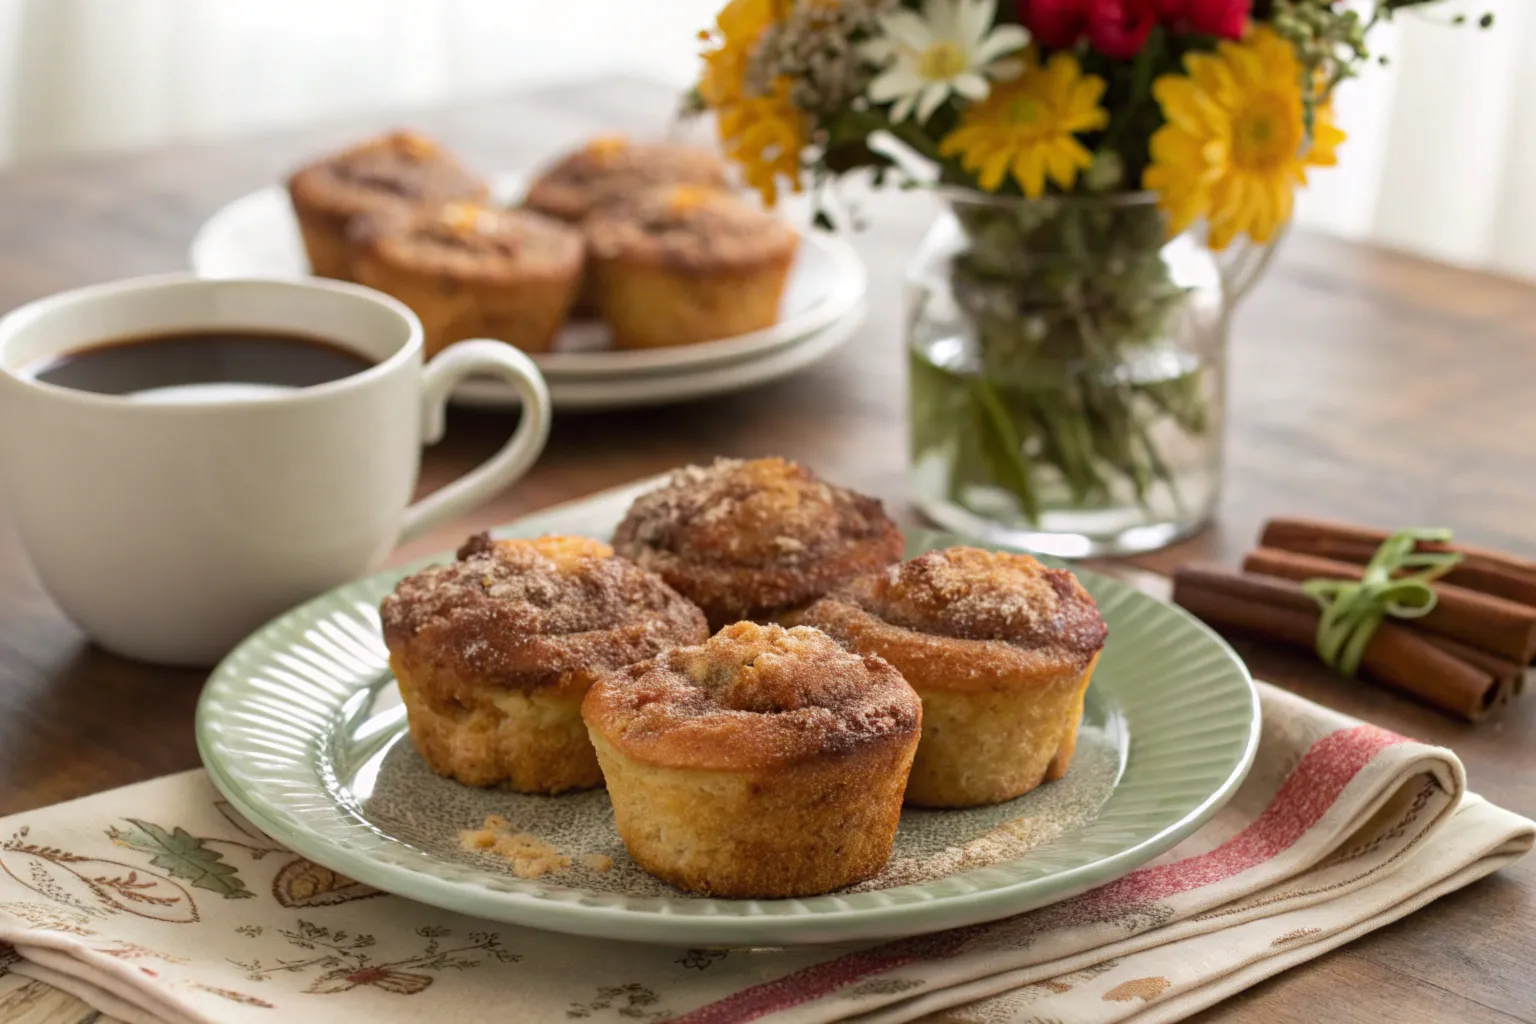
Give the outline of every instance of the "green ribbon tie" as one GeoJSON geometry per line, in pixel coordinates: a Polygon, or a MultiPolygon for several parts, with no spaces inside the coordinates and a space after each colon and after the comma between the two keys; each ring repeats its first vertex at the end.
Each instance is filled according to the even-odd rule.
{"type": "Polygon", "coordinates": [[[1395,532],[1382,543],[1366,566],[1361,581],[1315,578],[1302,582],[1302,589],[1316,600],[1322,610],[1314,645],[1322,661],[1347,675],[1355,676],[1366,647],[1386,616],[1404,619],[1422,618],[1434,609],[1438,598],[1430,584],[1450,571],[1464,556],[1453,552],[1416,552],[1418,542],[1449,543],[1453,535],[1449,529],[1406,529],[1395,532]]]}

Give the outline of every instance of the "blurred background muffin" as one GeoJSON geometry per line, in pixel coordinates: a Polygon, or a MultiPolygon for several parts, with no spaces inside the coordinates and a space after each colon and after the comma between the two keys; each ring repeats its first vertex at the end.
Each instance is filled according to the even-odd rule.
{"type": "Polygon", "coordinates": [[[731,186],[725,163],[716,153],[702,148],[662,142],[634,142],[619,134],[595,138],[583,147],[555,161],[533,179],[522,203],[530,209],[573,223],[579,223],[603,207],[627,201],[639,193],[661,185],[690,184],[721,191],[731,186]]]}
{"type": "Polygon", "coordinates": [[[527,210],[493,208],[472,203],[453,202],[442,206],[386,210],[357,219],[349,235],[356,281],[399,298],[414,310],[423,323],[427,357],[454,342],[470,338],[488,338],[503,341],[530,353],[549,350],[572,305],[581,280],[583,246],[579,233],[566,224],[527,210]]]}
{"type": "Polygon", "coordinates": [[[589,292],[598,312],[612,327],[615,348],[638,349],[694,344],[766,328],[777,322],[781,299],[800,237],[788,223],[729,193],[690,184],[651,190],[629,201],[599,210],[584,223],[589,255],[589,292]]]}
{"type": "Polygon", "coordinates": [[[486,182],[466,169],[456,158],[431,139],[414,132],[398,131],[364,142],[306,165],[289,176],[287,187],[312,270],[321,276],[353,281],[347,231],[350,220],[361,213],[407,209],[415,205],[437,206],[449,200],[482,201],[489,195],[486,182]]]}

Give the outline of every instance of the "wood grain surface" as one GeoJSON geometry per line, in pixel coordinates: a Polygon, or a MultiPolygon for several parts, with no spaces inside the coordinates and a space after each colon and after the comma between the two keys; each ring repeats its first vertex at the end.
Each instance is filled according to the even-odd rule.
{"type": "MultiPolygon", "coordinates": [[[[1238,560],[1265,517],[1288,512],[1384,525],[1450,525],[1464,540],[1536,555],[1536,287],[1298,232],[1236,319],[1231,353],[1226,485],[1216,526],[1186,544],[1136,561],[1162,571],[1193,557],[1238,560]]],[[[71,162],[32,165],[0,174],[0,311],[66,287],[184,267],[186,247],[198,223],[230,199],[272,182],[300,159],[375,129],[409,123],[437,135],[483,169],[523,169],[599,131],[666,131],[674,98],[647,82],[606,81],[430,112],[363,119],[319,129],[71,162]]],[[[925,197],[893,192],[863,201],[870,229],[853,239],[871,271],[871,320],[847,347],[792,379],[739,395],[661,409],[557,417],[549,449],[527,479],[479,511],[397,552],[400,560],[448,548],[470,531],[689,461],[775,453],[805,461],[833,480],[879,495],[904,515],[906,445],[899,270],[935,211],[925,197]]],[[[203,674],[131,664],[91,648],[39,590],[0,501],[0,816],[196,766],[191,716],[203,674]]],[[[1536,1022],[1536,863],[1528,860],[1202,1014],[1199,1021],[1338,1021],[1536,1022]]],[[[1536,813],[1536,694],[1528,694],[1499,719],[1468,727],[1377,688],[1332,677],[1303,655],[1242,645],[1255,674],[1316,700],[1414,737],[1452,746],[1466,762],[1473,789],[1521,813],[1536,813]]],[[[507,415],[457,411],[446,439],[426,455],[421,486],[429,490],[479,461],[511,432],[507,415]]],[[[73,1024],[96,1018],[69,997],[13,976],[0,979],[0,1022],[73,1024]]]]}

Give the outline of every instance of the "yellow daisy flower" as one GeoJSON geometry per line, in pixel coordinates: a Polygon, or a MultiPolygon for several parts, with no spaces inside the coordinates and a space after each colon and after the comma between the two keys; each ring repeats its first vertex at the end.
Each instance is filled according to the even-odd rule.
{"type": "Polygon", "coordinates": [[[1082,74],[1078,61],[1068,52],[1056,52],[1044,66],[1030,62],[1015,80],[994,85],[987,98],[964,109],[958,127],[941,141],[940,152],[942,156],[960,156],[963,168],[976,174],[981,189],[996,192],[1009,172],[1028,198],[1043,196],[1048,178],[1064,191],[1073,187],[1078,172],[1091,166],[1093,156],[1075,137],[1075,133],[1102,129],[1108,122],[1108,113],[1098,104],[1106,85],[1098,76],[1082,74]]]}
{"type": "Polygon", "coordinates": [[[1336,125],[1331,100],[1319,104],[1314,110],[1312,134],[1305,162],[1309,166],[1337,166],[1337,147],[1347,139],[1346,133],[1336,125]]]}
{"type": "Polygon", "coordinates": [[[773,93],[762,96],[745,96],[719,109],[717,119],[719,136],[726,155],[741,167],[746,182],[760,193],[766,206],[773,207],[777,203],[779,178],[785,179],[795,193],[802,191],[800,176],[801,154],[806,144],[805,115],[790,102],[789,93],[792,84],[787,77],[776,80],[773,93]]]}
{"type": "Polygon", "coordinates": [[[704,69],[698,86],[699,95],[717,114],[717,132],[726,155],[741,166],[746,181],[760,192],[766,205],[773,206],[777,202],[779,178],[787,179],[793,191],[801,192],[800,155],[806,143],[805,115],[789,99],[790,81],[781,78],[768,95],[757,95],[747,88],[746,77],[753,50],[765,30],[782,19],[788,7],[786,0],[731,0],[718,14],[714,31],[701,33],[702,40],[712,45],[703,52],[704,69]]]}
{"type": "Polygon", "coordinates": [[[715,30],[700,30],[700,40],[710,45],[702,54],[704,68],[698,86],[700,96],[708,106],[717,108],[741,98],[743,94],[747,69],[753,48],[764,31],[778,20],[778,0],[731,0],[717,13],[715,30]]]}
{"type": "Polygon", "coordinates": [[[1215,53],[1196,53],[1185,56],[1185,74],[1162,75],[1152,86],[1167,122],[1150,139],[1151,163],[1143,177],[1145,187],[1157,191],[1174,233],[1203,216],[1210,222],[1209,245],[1222,250],[1241,232],[1259,243],[1269,242],[1291,215],[1294,188],[1305,183],[1305,166],[1330,162],[1342,133],[1332,126],[1331,113],[1319,108],[1319,131],[1308,155],[1304,129],[1301,72],[1292,45],[1268,28],[1255,27],[1241,43],[1221,42],[1215,53]]]}

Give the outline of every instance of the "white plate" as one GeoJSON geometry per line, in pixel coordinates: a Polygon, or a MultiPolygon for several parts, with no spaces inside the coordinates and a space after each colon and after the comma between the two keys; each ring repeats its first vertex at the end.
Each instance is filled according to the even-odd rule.
{"type": "MultiPolygon", "coordinates": [[[[617,379],[639,374],[656,376],[746,360],[789,346],[842,319],[862,302],[867,284],[864,266],[850,245],[840,237],[806,229],[785,289],[778,323],[769,328],[708,343],[656,350],[625,352],[610,349],[608,330],[598,323],[574,323],[561,332],[556,351],[532,356],[552,386],[562,378],[617,379]]],[[[200,227],[189,249],[191,270],[209,277],[301,277],[309,275],[309,267],[285,188],[272,185],[235,200],[214,214],[200,227]]],[[[510,203],[520,196],[526,177],[507,173],[496,178],[494,191],[498,200],[510,203]]]]}
{"type": "MultiPolygon", "coordinates": [[[[853,335],[865,319],[866,307],[861,301],[843,318],[809,335],[756,358],[665,375],[649,374],[614,379],[546,377],[554,407],[561,411],[582,411],[651,406],[702,398],[748,389],[794,374],[833,352],[853,335]]],[[[500,381],[466,381],[454,393],[454,403],[475,408],[502,409],[516,407],[517,397],[500,381]]]]}

